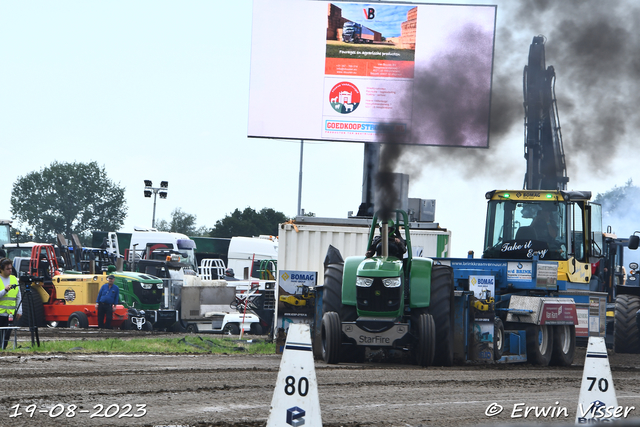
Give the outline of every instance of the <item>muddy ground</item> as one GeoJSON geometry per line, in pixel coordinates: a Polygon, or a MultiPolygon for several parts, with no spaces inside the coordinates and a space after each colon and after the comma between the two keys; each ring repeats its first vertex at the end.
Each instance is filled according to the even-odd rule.
{"type": "MultiPolygon", "coordinates": [[[[23,356],[0,355],[0,383],[3,391],[0,400],[0,426],[151,426],[172,425],[195,426],[262,426],[266,422],[280,363],[280,355],[253,356],[243,355],[119,355],[115,354],[23,356]]],[[[585,348],[579,348],[572,366],[567,368],[540,368],[528,365],[475,365],[422,368],[410,365],[385,362],[328,366],[321,361],[315,364],[322,417],[325,426],[473,426],[477,425],[551,423],[574,424],[585,355],[585,348]],[[524,414],[516,409],[526,407],[553,407],[558,414],[565,407],[568,417],[511,417],[524,414]],[[499,414],[490,418],[484,413],[498,405],[504,410],[499,414]]],[[[638,407],[630,413],[630,417],[640,417],[640,355],[609,354],[619,405],[638,407]]]]}

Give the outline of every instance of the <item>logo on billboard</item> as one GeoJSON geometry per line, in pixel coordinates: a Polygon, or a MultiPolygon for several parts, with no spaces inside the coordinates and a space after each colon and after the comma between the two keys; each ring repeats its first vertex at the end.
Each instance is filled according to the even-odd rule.
{"type": "Polygon", "coordinates": [[[349,114],[356,110],[361,100],[361,95],[359,90],[353,83],[347,82],[340,82],[332,88],[329,95],[332,108],[336,111],[342,114],[349,114]]]}
{"type": "Polygon", "coordinates": [[[365,19],[370,20],[374,19],[375,17],[375,9],[370,7],[371,8],[364,8],[363,10],[365,17],[365,19]]]}

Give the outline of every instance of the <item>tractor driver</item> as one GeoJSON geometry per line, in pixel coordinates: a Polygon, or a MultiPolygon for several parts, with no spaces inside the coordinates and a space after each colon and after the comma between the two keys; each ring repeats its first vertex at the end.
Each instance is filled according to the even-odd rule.
{"type": "Polygon", "coordinates": [[[556,222],[557,210],[554,204],[548,203],[542,203],[540,209],[530,225],[535,229],[537,239],[548,243],[549,244],[553,243],[558,236],[558,227],[556,222]]]}
{"type": "MultiPolygon", "coordinates": [[[[406,251],[406,242],[401,236],[399,231],[395,226],[393,221],[389,219],[388,224],[389,245],[388,252],[389,256],[393,256],[399,259],[402,259],[406,251]]],[[[365,255],[366,258],[370,258],[374,256],[374,254],[381,255],[382,251],[382,236],[380,235],[374,237],[371,245],[365,255]]]]}

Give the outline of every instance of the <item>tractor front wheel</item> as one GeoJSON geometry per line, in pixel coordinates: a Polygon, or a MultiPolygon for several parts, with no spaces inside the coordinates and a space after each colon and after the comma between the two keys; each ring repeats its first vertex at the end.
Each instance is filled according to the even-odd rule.
{"type": "Polygon", "coordinates": [[[321,334],[322,338],[322,356],[324,361],[328,364],[334,364],[338,363],[340,359],[341,337],[341,324],[339,315],[335,312],[327,312],[323,315],[322,324],[322,330],[321,334]]]}
{"type": "Polygon", "coordinates": [[[528,362],[535,365],[544,366],[548,366],[551,359],[553,344],[553,331],[552,327],[545,325],[529,325],[526,329],[526,346],[528,362]]]}
{"type": "Polygon", "coordinates": [[[417,365],[425,367],[431,365],[434,359],[436,346],[436,339],[435,324],[432,316],[427,313],[421,313],[415,318],[416,325],[415,329],[417,337],[417,341],[414,351],[415,360],[417,365]]]}

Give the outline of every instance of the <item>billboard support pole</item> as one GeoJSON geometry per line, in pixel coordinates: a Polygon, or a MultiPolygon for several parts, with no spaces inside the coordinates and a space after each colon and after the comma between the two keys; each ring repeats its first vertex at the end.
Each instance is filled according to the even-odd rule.
{"type": "Polygon", "coordinates": [[[298,197],[298,207],[297,212],[298,216],[302,216],[301,203],[302,186],[303,154],[303,150],[304,140],[301,140],[300,149],[300,157],[299,176],[298,197]]]}

